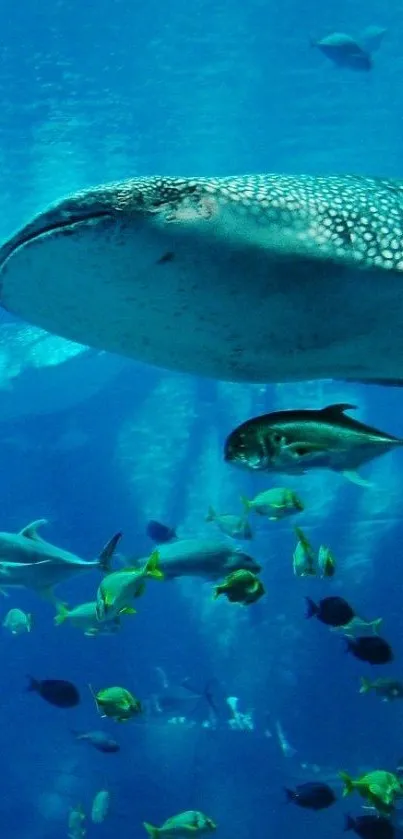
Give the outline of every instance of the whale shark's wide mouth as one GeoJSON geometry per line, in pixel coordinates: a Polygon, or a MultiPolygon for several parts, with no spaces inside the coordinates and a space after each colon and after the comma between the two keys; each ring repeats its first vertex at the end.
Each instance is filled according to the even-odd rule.
{"type": "Polygon", "coordinates": [[[111,209],[76,207],[70,209],[64,204],[57,208],[46,211],[37,217],[30,223],[24,227],[13,237],[0,248],[0,269],[11,255],[24,246],[53,234],[69,234],[74,232],[81,226],[91,225],[102,219],[113,219],[113,213],[111,209]]]}

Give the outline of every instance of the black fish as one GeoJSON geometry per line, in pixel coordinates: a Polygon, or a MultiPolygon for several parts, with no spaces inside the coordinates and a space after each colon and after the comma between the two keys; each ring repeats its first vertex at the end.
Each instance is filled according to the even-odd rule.
{"type": "Polygon", "coordinates": [[[331,787],[326,784],[319,782],[308,782],[297,786],[295,790],[285,789],[288,802],[293,802],[301,807],[316,810],[324,809],[330,806],[336,801],[336,797],[331,787]]]}
{"type": "Polygon", "coordinates": [[[403,446],[403,440],[366,425],[345,415],[345,411],[355,407],[348,404],[334,404],[319,410],[294,410],[274,412],[248,420],[231,432],[225,443],[224,458],[226,462],[255,471],[278,472],[292,474],[303,474],[310,468],[324,468],[343,473],[348,478],[358,483],[366,483],[355,472],[360,466],[389,451],[393,448],[403,446]]]}
{"type": "Polygon", "coordinates": [[[165,525],[164,524],[154,520],[150,520],[147,525],[146,532],[150,539],[157,544],[162,544],[170,542],[176,539],[176,531],[172,528],[165,525]]]}
{"type": "Polygon", "coordinates": [[[393,653],[391,647],[385,640],[378,636],[359,636],[355,638],[346,638],[347,647],[347,651],[352,653],[355,657],[363,661],[373,664],[385,664],[393,660],[393,653]]]}
{"type": "Polygon", "coordinates": [[[96,730],[84,733],[80,733],[75,731],[72,732],[75,737],[78,740],[87,742],[99,751],[106,753],[114,753],[120,751],[120,746],[117,741],[108,736],[104,732],[96,730]]]}
{"type": "Polygon", "coordinates": [[[345,818],[345,831],[353,830],[362,839],[393,839],[395,832],[395,828],[389,819],[381,815],[369,814],[355,817],[348,815],[345,818]]]}
{"type": "Polygon", "coordinates": [[[53,679],[38,680],[28,675],[29,683],[27,690],[39,693],[41,697],[49,703],[62,708],[73,707],[80,703],[80,695],[75,685],[68,681],[53,679]]]}
{"type": "Polygon", "coordinates": [[[346,600],[337,596],[323,598],[318,604],[308,597],[305,598],[307,602],[307,612],[306,617],[310,619],[313,615],[320,621],[328,626],[337,627],[345,626],[354,618],[355,614],[353,610],[346,600]]]}

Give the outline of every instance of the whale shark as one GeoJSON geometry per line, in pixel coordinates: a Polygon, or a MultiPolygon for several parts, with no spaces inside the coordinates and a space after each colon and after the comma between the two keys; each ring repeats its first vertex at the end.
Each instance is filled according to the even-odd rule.
{"type": "Polygon", "coordinates": [[[330,176],[268,174],[205,178],[141,177],[88,189],[68,197],[36,216],[0,248],[0,303],[9,313],[69,340],[168,369],[224,380],[254,382],[293,381],[324,378],[400,384],[403,377],[403,181],[354,175],[330,176]]]}

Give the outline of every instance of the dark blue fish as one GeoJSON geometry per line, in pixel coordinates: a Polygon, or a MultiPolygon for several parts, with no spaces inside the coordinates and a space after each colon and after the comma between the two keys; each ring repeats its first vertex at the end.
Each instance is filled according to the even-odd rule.
{"type": "Polygon", "coordinates": [[[147,525],[146,532],[150,539],[157,544],[161,544],[168,543],[176,539],[176,533],[174,529],[154,520],[150,520],[147,525]]]}
{"type": "Polygon", "coordinates": [[[339,627],[347,625],[354,618],[355,614],[352,608],[347,601],[340,597],[336,596],[332,596],[323,599],[317,604],[308,597],[305,598],[307,602],[307,610],[306,617],[310,618],[314,616],[321,622],[329,626],[335,627],[339,627]]]}
{"type": "Polygon", "coordinates": [[[27,690],[37,692],[45,701],[58,707],[64,708],[76,706],[80,701],[80,695],[75,685],[68,681],[55,679],[38,680],[28,675],[29,683],[27,690]]]}
{"type": "Polygon", "coordinates": [[[373,664],[385,664],[393,660],[393,652],[388,642],[378,636],[359,636],[355,638],[346,637],[347,647],[347,651],[352,653],[355,657],[363,661],[373,664]]]}
{"type": "Polygon", "coordinates": [[[361,816],[353,817],[348,814],[345,818],[345,831],[353,830],[362,839],[392,839],[395,835],[395,828],[389,819],[385,816],[373,814],[367,814],[361,816]]]}
{"type": "Polygon", "coordinates": [[[299,806],[304,808],[316,810],[324,809],[330,806],[336,801],[336,797],[331,787],[326,784],[319,782],[309,782],[296,786],[295,790],[284,788],[288,802],[293,802],[299,806]]]}

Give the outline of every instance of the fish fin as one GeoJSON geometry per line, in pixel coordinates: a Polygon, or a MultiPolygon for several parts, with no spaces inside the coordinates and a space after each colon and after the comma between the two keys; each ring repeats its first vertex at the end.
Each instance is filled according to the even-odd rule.
{"type": "Polygon", "coordinates": [[[383,618],[378,618],[371,622],[371,625],[373,633],[376,635],[378,634],[378,631],[383,621],[383,618]]]}
{"type": "Polygon", "coordinates": [[[213,600],[216,600],[225,590],[225,586],[222,584],[220,584],[216,586],[213,593],[213,600]]]}
{"type": "Polygon", "coordinates": [[[310,618],[318,614],[319,610],[318,607],[312,599],[308,597],[305,597],[305,598],[307,605],[306,618],[310,618]]]}
{"type": "Polygon", "coordinates": [[[327,416],[340,419],[340,415],[344,415],[345,411],[350,410],[357,410],[357,406],[349,403],[336,403],[325,407],[320,410],[320,413],[327,415],[327,416]]]}
{"type": "Polygon", "coordinates": [[[346,814],[345,817],[345,821],[344,832],[351,831],[349,830],[354,830],[355,825],[355,821],[354,820],[351,816],[350,814],[346,814]]]}
{"type": "Polygon", "coordinates": [[[147,832],[150,838],[151,839],[157,839],[157,838],[159,834],[159,828],[156,827],[146,822],[143,822],[143,825],[147,832]]]}
{"type": "Polygon", "coordinates": [[[373,488],[374,486],[373,482],[371,482],[361,477],[356,471],[350,470],[344,470],[341,474],[348,480],[357,485],[362,487],[369,488],[373,488]]]}
{"type": "Polygon", "coordinates": [[[367,379],[363,380],[346,380],[350,382],[356,381],[360,384],[366,384],[382,386],[389,387],[403,387],[403,379],[367,379]]]}
{"type": "Polygon", "coordinates": [[[122,537],[122,532],[118,532],[112,536],[112,537],[106,544],[102,550],[100,554],[98,559],[100,568],[105,574],[110,573],[111,567],[111,561],[114,554],[117,546],[119,542],[122,537]]]}
{"type": "Polygon", "coordinates": [[[213,522],[216,517],[216,513],[213,507],[211,506],[209,506],[208,511],[206,515],[205,520],[207,522],[213,522]]]}
{"type": "Polygon", "coordinates": [[[288,788],[284,787],[284,791],[286,796],[286,801],[287,803],[291,802],[295,800],[295,792],[292,790],[288,788]]]}
{"type": "Polygon", "coordinates": [[[133,608],[129,606],[125,606],[119,611],[119,615],[132,615],[137,614],[136,610],[133,608]]]}
{"type": "Polygon", "coordinates": [[[372,686],[369,680],[363,677],[361,677],[361,687],[359,693],[362,694],[366,694],[370,691],[372,686]]]}
{"type": "Polygon", "coordinates": [[[23,536],[34,541],[44,541],[41,536],[39,536],[37,532],[38,528],[47,524],[49,520],[43,519],[33,521],[20,530],[18,535],[23,536]]]}
{"type": "Polygon", "coordinates": [[[345,771],[341,771],[338,773],[344,784],[343,797],[345,797],[350,794],[354,791],[354,787],[355,785],[353,780],[345,771]]]}
{"type": "Polygon", "coordinates": [[[60,625],[68,618],[69,614],[69,610],[66,604],[61,602],[57,602],[56,605],[57,613],[54,619],[54,623],[56,626],[60,625]]]}
{"type": "Polygon", "coordinates": [[[27,675],[28,683],[26,690],[29,692],[32,691],[38,691],[40,687],[40,681],[35,678],[29,674],[27,675]]]}
{"type": "Polygon", "coordinates": [[[384,37],[387,32],[387,29],[382,27],[376,28],[378,27],[368,26],[360,33],[357,39],[361,47],[370,54],[375,51],[378,50],[384,37]]]}
{"type": "Polygon", "coordinates": [[[251,508],[251,501],[247,498],[245,496],[241,496],[241,498],[240,499],[242,504],[245,509],[245,512],[249,512],[251,508]]]}
{"type": "Polygon", "coordinates": [[[145,575],[152,578],[162,580],[164,579],[164,574],[160,567],[160,554],[158,550],[154,550],[147,561],[144,570],[145,575]]]}
{"type": "Polygon", "coordinates": [[[140,583],[135,595],[133,596],[138,597],[142,597],[146,589],[146,585],[143,579],[141,583],[140,583]]]}

